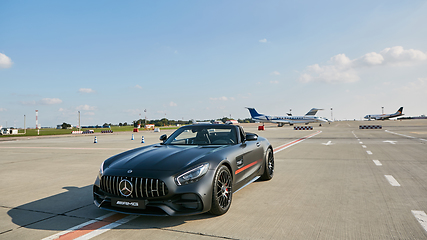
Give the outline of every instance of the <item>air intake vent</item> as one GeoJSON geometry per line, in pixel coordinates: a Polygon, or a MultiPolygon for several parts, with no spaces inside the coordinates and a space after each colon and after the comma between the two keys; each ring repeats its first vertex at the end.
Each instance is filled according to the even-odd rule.
{"type": "Polygon", "coordinates": [[[139,198],[143,199],[150,198],[161,197],[167,195],[168,191],[167,187],[164,182],[158,179],[146,178],[131,177],[109,176],[102,176],[100,183],[100,187],[103,191],[108,193],[120,197],[124,197],[120,192],[119,186],[120,182],[124,179],[128,180],[132,185],[132,193],[126,198],[139,198]]]}

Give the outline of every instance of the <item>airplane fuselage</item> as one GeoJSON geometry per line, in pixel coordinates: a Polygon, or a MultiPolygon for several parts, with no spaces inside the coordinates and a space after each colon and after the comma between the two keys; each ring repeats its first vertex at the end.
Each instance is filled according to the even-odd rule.
{"type": "Polygon", "coordinates": [[[257,122],[261,122],[265,123],[268,122],[272,123],[276,123],[280,126],[283,126],[285,124],[293,125],[294,124],[305,124],[319,122],[328,122],[328,121],[322,118],[318,117],[315,116],[316,112],[321,109],[314,108],[309,111],[306,115],[302,116],[272,116],[261,114],[260,114],[253,108],[247,108],[249,111],[253,120],[257,122]]]}
{"type": "Polygon", "coordinates": [[[375,120],[385,120],[391,118],[400,116],[404,115],[403,112],[403,107],[400,107],[397,112],[389,114],[381,114],[371,115],[367,115],[363,118],[370,120],[374,119],[375,120]]]}
{"type": "Polygon", "coordinates": [[[292,125],[293,124],[304,124],[322,122],[328,122],[328,121],[322,118],[314,116],[274,116],[260,115],[262,116],[251,117],[254,121],[267,123],[268,122],[277,123],[281,125],[288,124],[292,125]]]}

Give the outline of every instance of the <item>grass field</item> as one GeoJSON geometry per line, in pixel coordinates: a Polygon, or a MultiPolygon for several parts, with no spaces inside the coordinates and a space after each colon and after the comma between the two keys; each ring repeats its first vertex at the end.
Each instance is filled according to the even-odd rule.
{"type": "MultiPolygon", "coordinates": [[[[41,135],[39,136],[56,135],[62,135],[71,134],[72,131],[76,131],[79,129],[60,129],[48,128],[44,128],[39,130],[35,129],[27,129],[25,135],[24,133],[24,129],[19,129],[19,134],[11,135],[0,135],[0,137],[15,137],[34,136],[41,135]]],[[[82,131],[89,130],[94,130],[95,133],[99,133],[102,131],[108,130],[112,130],[114,132],[120,132],[133,131],[134,127],[132,126],[112,126],[110,129],[106,128],[86,128],[82,129],[82,131]]],[[[176,129],[179,127],[173,126],[167,126],[163,127],[160,127],[160,129],[176,129]]],[[[142,128],[140,128],[139,131],[146,131],[142,128]]]]}

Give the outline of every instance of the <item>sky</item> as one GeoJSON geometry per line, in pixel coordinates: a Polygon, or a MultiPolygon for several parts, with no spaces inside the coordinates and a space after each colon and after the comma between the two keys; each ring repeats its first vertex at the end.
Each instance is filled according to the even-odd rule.
{"type": "Polygon", "coordinates": [[[77,126],[79,110],[82,126],[109,123],[118,124],[146,117],[150,119],[199,120],[227,117],[242,119],[251,117],[246,107],[254,107],[258,112],[270,115],[285,115],[288,111],[295,115],[303,115],[312,108],[324,108],[316,115],[336,119],[360,119],[369,114],[390,113],[403,106],[405,116],[418,116],[427,112],[427,1],[368,0],[350,1],[256,1],[252,0],[218,1],[42,1],[10,1],[0,1],[0,124],[4,127],[23,127],[25,114],[27,127],[35,127],[36,109],[41,127],[53,127],[64,122],[77,126]]]}

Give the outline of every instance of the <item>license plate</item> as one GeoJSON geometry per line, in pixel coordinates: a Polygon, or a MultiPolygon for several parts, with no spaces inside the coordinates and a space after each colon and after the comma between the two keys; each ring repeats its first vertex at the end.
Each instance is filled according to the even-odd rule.
{"type": "Polygon", "coordinates": [[[136,200],[122,199],[112,198],[111,201],[112,206],[118,207],[140,209],[145,209],[145,200],[136,200]]]}

